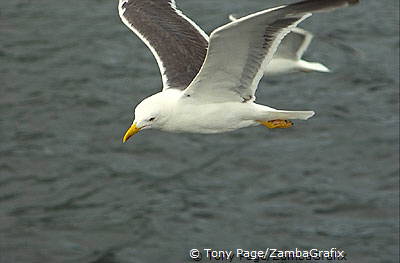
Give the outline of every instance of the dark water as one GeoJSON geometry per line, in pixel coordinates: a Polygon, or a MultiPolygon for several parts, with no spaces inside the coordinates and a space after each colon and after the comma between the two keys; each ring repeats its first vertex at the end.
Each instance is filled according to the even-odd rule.
{"type": "MultiPolygon", "coordinates": [[[[145,97],[158,91],[161,85],[157,66],[149,51],[118,19],[115,0],[58,1],[50,0],[1,0],[0,8],[0,262],[74,262],[99,263],[188,262],[190,248],[236,249],[295,248],[339,248],[346,251],[348,262],[398,262],[399,228],[398,128],[399,4],[397,0],[363,1],[359,6],[327,14],[314,16],[302,25],[317,35],[305,58],[323,62],[335,72],[331,74],[298,74],[261,81],[257,102],[280,108],[296,110],[314,109],[318,115],[306,122],[297,122],[295,128],[273,131],[257,127],[219,135],[170,134],[157,131],[145,131],[127,144],[121,145],[121,137],[131,121],[133,106],[145,97]]],[[[279,1],[251,0],[180,0],[179,4],[183,10],[208,32],[226,22],[226,15],[232,12],[244,14],[276,5],[279,1]]]]}

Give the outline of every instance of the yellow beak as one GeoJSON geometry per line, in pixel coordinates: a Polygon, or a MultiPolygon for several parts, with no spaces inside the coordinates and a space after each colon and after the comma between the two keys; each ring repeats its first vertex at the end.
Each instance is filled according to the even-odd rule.
{"type": "Polygon", "coordinates": [[[126,132],[123,138],[123,143],[124,143],[131,137],[137,133],[142,129],[140,128],[138,128],[135,123],[126,131],[126,132]]]}

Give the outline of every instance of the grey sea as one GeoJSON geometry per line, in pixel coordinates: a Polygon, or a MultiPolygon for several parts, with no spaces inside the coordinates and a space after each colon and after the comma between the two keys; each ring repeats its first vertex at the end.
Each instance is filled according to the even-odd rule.
{"type": "MultiPolygon", "coordinates": [[[[362,0],[360,5],[326,14],[316,14],[300,25],[316,35],[304,59],[325,63],[333,73],[302,73],[262,79],[257,94],[257,102],[277,108],[292,110],[316,110],[316,116],[307,121],[297,121],[292,129],[277,130],[255,127],[217,135],[173,134],[149,130],[139,134],[125,145],[120,140],[133,119],[133,109],[142,99],[161,90],[160,74],[154,58],[147,48],[119,19],[116,0],[75,0],[65,1],[43,0],[0,0],[0,263],[170,263],[193,262],[189,251],[201,253],[202,262],[223,262],[223,260],[211,259],[204,249],[221,250],[305,250],[317,249],[345,251],[347,262],[366,263],[399,263],[399,27],[399,0],[362,0]]],[[[227,22],[229,13],[243,15],[292,1],[251,0],[177,0],[179,7],[208,33],[227,22]]],[[[256,259],[234,258],[232,262],[258,262],[256,259]]]]}

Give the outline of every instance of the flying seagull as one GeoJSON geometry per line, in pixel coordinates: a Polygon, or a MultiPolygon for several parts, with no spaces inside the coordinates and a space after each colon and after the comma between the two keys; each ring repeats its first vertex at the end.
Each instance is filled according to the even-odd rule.
{"type": "MultiPolygon", "coordinates": [[[[298,27],[291,29],[291,30],[282,40],[278,48],[269,64],[268,64],[263,74],[269,76],[282,74],[296,72],[310,72],[314,71],[319,72],[331,72],[325,65],[315,62],[309,62],[302,59],[303,54],[307,49],[311,42],[314,36],[310,32],[298,27]]],[[[234,15],[230,15],[229,18],[232,21],[236,21],[237,19],[234,15]]]]}
{"type": "Polygon", "coordinates": [[[271,60],[282,39],[302,21],[316,12],[330,11],[337,8],[356,4],[359,0],[308,0],[265,10],[244,17],[218,28],[211,33],[210,38],[192,21],[176,8],[175,0],[119,0],[119,13],[122,20],[151,50],[157,61],[162,76],[163,90],[143,100],[135,109],[135,119],[123,138],[123,143],[140,130],[152,128],[170,132],[214,133],[226,132],[250,126],[263,125],[269,128],[286,128],[292,126],[290,119],[299,119],[306,120],[314,115],[314,111],[292,111],[280,110],[254,103],[256,90],[264,69],[271,60]]]}

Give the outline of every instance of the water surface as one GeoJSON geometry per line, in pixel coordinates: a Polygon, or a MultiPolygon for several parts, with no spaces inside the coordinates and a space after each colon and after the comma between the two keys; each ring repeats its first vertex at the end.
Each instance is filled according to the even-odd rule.
{"type": "MultiPolygon", "coordinates": [[[[144,131],[127,144],[121,145],[121,137],[132,120],[134,106],[144,98],[160,90],[161,82],[155,60],[145,46],[120,21],[116,10],[117,1],[97,0],[85,1],[15,0],[0,2],[0,262],[170,263],[189,262],[188,251],[192,248],[234,249],[297,248],[341,248],[347,252],[349,262],[398,262],[398,188],[398,138],[399,2],[394,0],[364,1],[356,7],[311,17],[302,26],[315,34],[315,39],[305,57],[310,60],[321,61],[334,71],[330,74],[298,74],[261,80],[257,101],[278,108],[296,110],[315,110],[318,115],[306,122],[298,121],[293,129],[269,131],[261,126],[218,135],[170,134],[157,131],[144,131]]],[[[228,13],[244,14],[274,6],[282,1],[248,0],[180,0],[177,4],[207,32],[227,22],[228,13]]]]}

